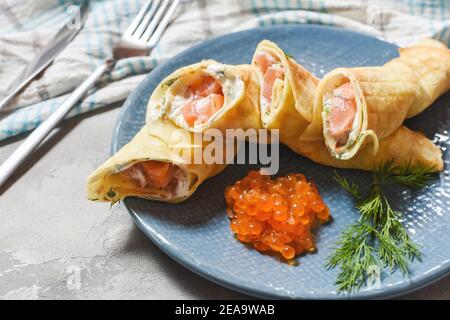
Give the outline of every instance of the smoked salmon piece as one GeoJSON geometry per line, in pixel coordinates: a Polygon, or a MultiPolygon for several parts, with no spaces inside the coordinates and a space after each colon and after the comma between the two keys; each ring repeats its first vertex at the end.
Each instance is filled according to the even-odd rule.
{"type": "Polygon", "coordinates": [[[262,94],[265,99],[269,103],[272,101],[273,89],[274,84],[277,79],[282,80],[284,77],[284,73],[285,73],[283,68],[276,66],[270,66],[265,73],[264,77],[264,81],[262,87],[262,94]]]}
{"type": "Polygon", "coordinates": [[[157,188],[163,188],[167,187],[174,177],[176,171],[176,167],[166,162],[158,161],[146,161],[134,165],[130,168],[122,172],[124,174],[128,176],[137,182],[138,182],[141,188],[145,188],[147,185],[151,185],[157,188]]]}
{"type": "Polygon", "coordinates": [[[197,123],[204,123],[208,121],[213,115],[223,107],[224,101],[224,96],[220,94],[213,93],[205,97],[200,99],[194,100],[186,105],[183,109],[183,116],[188,125],[192,127],[197,123]]]}
{"type": "Polygon", "coordinates": [[[184,106],[183,111],[183,116],[187,124],[191,127],[195,126],[196,123],[205,123],[218,111],[223,107],[224,101],[224,97],[221,83],[211,76],[207,75],[201,77],[188,88],[189,92],[189,96],[193,96],[193,100],[184,106]]]}
{"type": "Polygon", "coordinates": [[[262,51],[255,56],[255,62],[258,67],[264,75],[263,82],[261,87],[262,95],[265,99],[268,104],[272,101],[273,89],[274,84],[277,79],[283,80],[285,74],[285,70],[280,66],[277,65],[279,61],[268,52],[262,51]]]}
{"type": "Polygon", "coordinates": [[[263,74],[265,74],[268,68],[273,65],[277,63],[277,61],[272,55],[264,51],[259,53],[254,57],[257,66],[259,67],[263,74]]]}
{"type": "Polygon", "coordinates": [[[222,86],[219,81],[218,81],[211,76],[202,76],[199,81],[195,83],[190,86],[190,93],[195,97],[206,97],[211,94],[223,94],[222,90],[222,86]]]}
{"type": "Polygon", "coordinates": [[[329,124],[330,126],[329,131],[334,140],[336,140],[341,145],[346,143],[352,129],[357,110],[356,101],[353,89],[351,83],[348,82],[333,90],[333,97],[329,117],[329,124]]]}
{"type": "Polygon", "coordinates": [[[175,175],[176,167],[167,162],[155,161],[148,161],[140,163],[144,172],[150,184],[158,188],[165,188],[171,182],[175,175]]]}

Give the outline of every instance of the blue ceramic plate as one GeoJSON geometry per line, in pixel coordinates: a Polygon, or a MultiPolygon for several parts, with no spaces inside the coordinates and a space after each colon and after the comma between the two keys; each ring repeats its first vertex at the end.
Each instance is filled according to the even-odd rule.
{"type": "MultiPolygon", "coordinates": [[[[316,164],[295,154],[286,148],[281,148],[281,174],[301,171],[316,182],[334,218],[333,222],[320,228],[317,233],[318,252],[298,258],[299,266],[290,266],[270,256],[260,254],[236,241],[230,231],[223,196],[224,188],[246,174],[253,166],[237,165],[228,167],[222,174],[205,182],[188,201],[176,205],[128,198],[124,202],[140,229],[167,254],[187,268],[212,281],[240,292],[263,298],[345,298],[349,296],[337,294],[335,284],[337,271],[324,269],[325,260],[332,252],[339,235],[347,226],[358,218],[351,197],[331,180],[333,169],[316,164]]],[[[119,119],[112,142],[112,153],[116,151],[130,140],[144,124],[146,107],[150,94],[161,80],[178,68],[208,58],[231,64],[249,63],[257,43],[264,39],[275,41],[301,64],[320,77],[334,68],[341,67],[380,65],[397,55],[396,46],[362,34],[321,26],[303,26],[298,25],[261,28],[228,35],[207,41],[180,54],[151,72],[127,100],[119,119]]],[[[441,278],[450,272],[450,181],[448,172],[444,172],[424,190],[414,193],[402,190],[392,194],[397,209],[406,213],[405,223],[414,241],[421,245],[424,257],[422,263],[414,262],[411,267],[413,273],[411,277],[403,277],[400,272],[383,274],[382,286],[376,289],[362,289],[350,298],[370,298],[391,297],[413,291],[441,278]]],[[[446,95],[421,115],[408,122],[410,128],[423,131],[443,148],[446,168],[449,162],[448,145],[449,110],[450,95],[446,95]]],[[[367,183],[371,176],[367,173],[341,169],[342,174],[350,176],[360,183],[367,183]]]]}

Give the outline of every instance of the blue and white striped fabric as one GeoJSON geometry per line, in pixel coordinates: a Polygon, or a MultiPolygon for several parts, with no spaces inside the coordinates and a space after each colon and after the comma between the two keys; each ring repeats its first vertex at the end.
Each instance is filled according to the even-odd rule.
{"type": "MultiPolygon", "coordinates": [[[[258,26],[293,23],[313,23],[340,27],[367,33],[402,46],[410,44],[422,38],[435,37],[448,45],[450,41],[450,0],[374,0],[190,0],[184,0],[180,6],[171,24],[155,50],[148,57],[132,58],[120,61],[111,75],[105,76],[97,87],[70,113],[71,117],[124,100],[150,70],[175,54],[196,43],[217,35],[258,26]]],[[[0,116],[0,141],[33,129],[49,115],[99,64],[111,54],[113,45],[137,13],[145,0],[91,0],[91,12],[83,29],[39,79],[35,80],[0,116]]],[[[68,0],[1,0],[0,5],[0,96],[6,93],[6,89],[37,52],[44,46],[69,18],[68,11],[73,2],[68,0]]]]}

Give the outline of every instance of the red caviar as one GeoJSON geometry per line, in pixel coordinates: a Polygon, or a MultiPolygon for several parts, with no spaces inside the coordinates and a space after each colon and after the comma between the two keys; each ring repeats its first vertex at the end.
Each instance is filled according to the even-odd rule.
{"type": "Polygon", "coordinates": [[[273,251],[278,252],[286,259],[292,259],[296,256],[306,252],[315,251],[315,245],[311,230],[330,219],[329,209],[325,204],[319,193],[317,188],[312,182],[308,182],[303,174],[291,174],[273,179],[266,175],[262,175],[259,171],[251,171],[247,176],[226,189],[225,198],[227,205],[227,213],[231,220],[231,230],[241,242],[253,244],[258,251],[273,251]]]}

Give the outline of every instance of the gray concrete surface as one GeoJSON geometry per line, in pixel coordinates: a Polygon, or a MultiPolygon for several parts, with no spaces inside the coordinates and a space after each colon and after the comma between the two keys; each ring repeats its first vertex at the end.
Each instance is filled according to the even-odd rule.
{"type": "MultiPolygon", "coordinates": [[[[123,207],[115,206],[111,211],[107,204],[88,202],[85,198],[85,179],[92,170],[107,158],[112,131],[120,109],[107,110],[85,117],[69,120],[38,149],[29,160],[0,192],[0,299],[225,299],[246,297],[216,285],[192,273],[166,256],[137,229],[123,207]]],[[[450,299],[450,276],[439,282],[406,297],[414,299],[450,299]]],[[[0,144],[0,161],[5,160],[9,153],[17,147],[21,139],[0,144]]]]}

